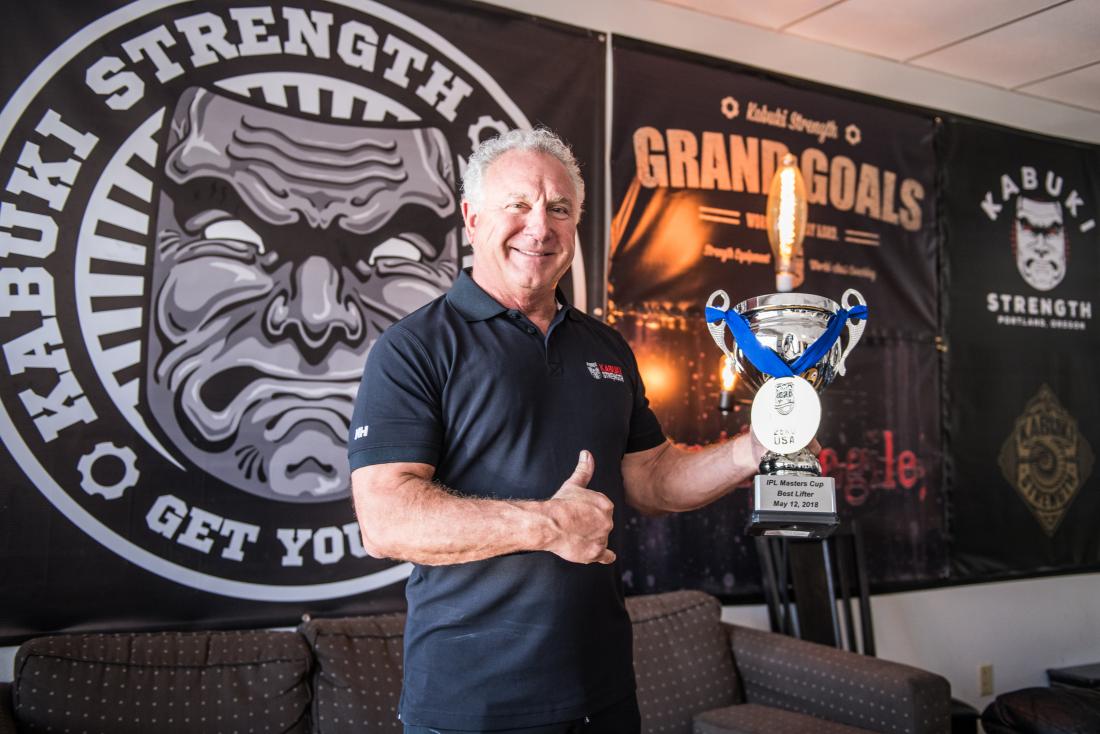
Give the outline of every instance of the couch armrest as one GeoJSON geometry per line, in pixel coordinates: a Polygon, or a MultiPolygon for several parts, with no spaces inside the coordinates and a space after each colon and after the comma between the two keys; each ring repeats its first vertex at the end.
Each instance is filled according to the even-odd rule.
{"type": "Polygon", "coordinates": [[[907,734],[939,734],[950,730],[950,685],[943,677],[920,669],[782,635],[733,625],[726,625],[735,664],[740,675],[746,701],[811,715],[839,723],[881,732],[903,732],[907,734]]]}
{"type": "Polygon", "coordinates": [[[15,726],[11,684],[6,682],[0,682],[0,734],[16,734],[17,731],[15,726]]]}

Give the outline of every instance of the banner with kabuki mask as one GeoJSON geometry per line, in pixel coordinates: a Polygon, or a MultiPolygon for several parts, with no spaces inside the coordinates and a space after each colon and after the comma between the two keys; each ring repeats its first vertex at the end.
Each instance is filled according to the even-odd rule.
{"type": "MultiPolygon", "coordinates": [[[[603,201],[604,40],[592,33],[468,4],[315,0],[287,5],[236,6],[219,2],[143,0],[127,5],[102,0],[88,3],[44,2],[2,10],[4,43],[16,61],[1,71],[0,164],[6,186],[0,198],[0,339],[3,346],[0,433],[3,437],[0,527],[6,552],[0,637],[15,638],[43,630],[181,623],[293,623],[303,612],[363,610],[400,605],[409,566],[366,556],[352,510],[346,446],[354,396],[370,346],[389,325],[447,291],[471,255],[461,227],[459,184],[467,158],[480,141],[511,128],[547,125],[571,143],[583,165],[591,201],[603,201]]],[[[562,289],[580,308],[600,307],[603,295],[602,206],[590,206],[580,229],[578,255],[562,289]]]]}

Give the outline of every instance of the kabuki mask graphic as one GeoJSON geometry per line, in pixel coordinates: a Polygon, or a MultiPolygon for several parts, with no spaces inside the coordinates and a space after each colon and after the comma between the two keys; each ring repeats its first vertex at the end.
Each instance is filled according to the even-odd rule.
{"type": "Polygon", "coordinates": [[[1013,250],[1020,274],[1028,284],[1040,291],[1049,291],[1059,284],[1065,276],[1068,258],[1068,244],[1063,222],[1063,211],[1060,203],[1056,201],[1041,201],[1020,196],[1016,200],[1016,210],[1012,234],[1013,250]]]}
{"type": "Polygon", "coordinates": [[[454,159],[443,133],[431,127],[337,124],[262,107],[248,101],[193,87],[178,101],[168,136],[164,169],[168,182],[160,196],[151,279],[151,308],[145,388],[151,417],[185,458],[235,487],[261,497],[297,502],[329,501],[349,493],[346,441],[353,403],[367,353],[385,327],[447,291],[457,274],[459,240],[454,159]]]}

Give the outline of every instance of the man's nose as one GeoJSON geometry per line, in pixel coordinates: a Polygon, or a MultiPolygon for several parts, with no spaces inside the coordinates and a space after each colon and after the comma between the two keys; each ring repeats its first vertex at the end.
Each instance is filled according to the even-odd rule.
{"type": "Polygon", "coordinates": [[[552,230],[550,218],[548,213],[545,209],[536,206],[531,208],[528,212],[525,219],[524,233],[539,241],[546,240],[551,234],[552,230]]]}
{"type": "Polygon", "coordinates": [[[289,289],[281,291],[270,303],[265,314],[265,328],[272,338],[290,338],[298,342],[305,357],[312,363],[319,363],[337,340],[355,344],[364,336],[364,319],[350,293],[345,292],[344,282],[337,268],[327,260],[319,256],[311,256],[293,269],[288,285],[289,289]]]}

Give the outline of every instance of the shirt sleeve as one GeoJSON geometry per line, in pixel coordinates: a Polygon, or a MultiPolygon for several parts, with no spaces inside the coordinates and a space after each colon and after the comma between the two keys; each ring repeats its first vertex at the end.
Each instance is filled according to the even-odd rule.
{"type": "Polygon", "coordinates": [[[622,343],[628,357],[627,363],[631,372],[631,377],[635,383],[634,400],[632,408],[626,449],[626,453],[631,453],[651,449],[665,442],[665,435],[656,416],[653,412],[646,397],[644,384],[639,371],[633,351],[623,338],[622,343]]]}
{"type": "Polygon", "coordinates": [[[399,325],[395,325],[386,330],[370,350],[358,392],[348,439],[348,454],[351,471],[370,465],[397,462],[413,462],[437,465],[441,451],[442,439],[441,403],[442,385],[428,352],[414,335],[399,325]]]}

